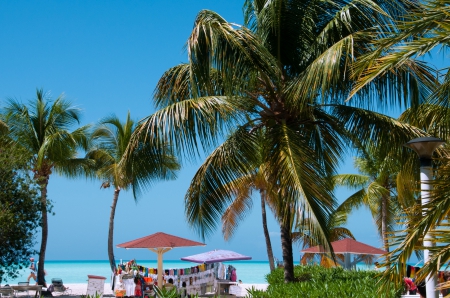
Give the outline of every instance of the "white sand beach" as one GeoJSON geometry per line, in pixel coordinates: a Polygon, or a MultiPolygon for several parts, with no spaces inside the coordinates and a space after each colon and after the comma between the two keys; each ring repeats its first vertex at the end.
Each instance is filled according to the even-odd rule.
{"type": "MultiPolygon", "coordinates": [[[[65,284],[65,286],[69,288],[71,291],[70,295],[62,295],[58,293],[55,293],[54,296],[78,296],[85,295],[87,290],[87,283],[78,283],[74,284],[65,284]]],[[[264,290],[266,289],[268,285],[266,284],[240,284],[239,286],[243,288],[244,289],[250,289],[253,287],[260,290],[264,290]]],[[[107,297],[113,297],[115,296],[113,292],[109,283],[105,283],[104,288],[104,296],[107,297]]]]}

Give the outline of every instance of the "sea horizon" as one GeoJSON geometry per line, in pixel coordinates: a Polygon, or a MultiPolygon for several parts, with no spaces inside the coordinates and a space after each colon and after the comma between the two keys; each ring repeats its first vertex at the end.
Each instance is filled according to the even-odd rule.
{"type": "MultiPolygon", "coordinates": [[[[46,281],[50,283],[52,278],[61,278],[65,284],[76,283],[87,283],[88,275],[94,275],[106,277],[106,282],[109,283],[111,279],[111,272],[109,264],[109,260],[45,260],[46,281]]],[[[262,284],[267,283],[264,276],[270,272],[269,261],[260,261],[250,260],[248,261],[238,261],[222,262],[225,264],[232,264],[237,270],[237,277],[245,283],[262,284]]],[[[163,269],[169,269],[190,268],[199,264],[177,260],[163,260],[163,269]]],[[[29,274],[29,268],[20,270],[19,277],[14,279],[3,280],[1,285],[10,284],[16,284],[20,282],[26,281],[29,274]]],[[[146,267],[153,268],[157,268],[157,259],[150,259],[148,260],[136,260],[137,264],[146,267]]],[[[119,264],[121,260],[117,259],[115,264],[119,264]]],[[[124,263],[130,260],[122,260],[124,263]]]]}
{"type": "MultiPolygon", "coordinates": [[[[94,275],[106,277],[106,283],[109,283],[111,279],[111,272],[109,264],[109,260],[46,260],[45,265],[45,269],[47,273],[46,280],[49,284],[52,278],[61,278],[65,284],[87,283],[88,275],[94,275]]],[[[270,271],[269,261],[244,260],[242,261],[236,261],[222,262],[225,264],[231,264],[236,268],[237,274],[237,279],[248,284],[267,284],[266,276],[270,271]]],[[[197,263],[188,262],[179,260],[163,260],[163,269],[170,269],[189,268],[198,265],[197,263]]],[[[29,268],[21,269],[19,277],[15,279],[3,280],[1,285],[10,284],[16,284],[20,282],[26,281],[29,274],[29,268]]],[[[136,260],[137,264],[146,267],[153,268],[157,268],[157,260],[149,259],[151,260],[136,260]]],[[[358,269],[363,270],[368,270],[373,269],[373,266],[362,264],[358,264],[358,269]]],[[[120,258],[115,264],[120,263],[120,258]]],[[[122,260],[124,262],[130,261],[128,260],[122,260]]]]}

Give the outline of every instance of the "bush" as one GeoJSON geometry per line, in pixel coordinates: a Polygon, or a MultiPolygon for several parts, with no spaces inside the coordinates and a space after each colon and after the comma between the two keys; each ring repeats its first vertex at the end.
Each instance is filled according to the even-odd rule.
{"type": "Polygon", "coordinates": [[[371,297],[378,298],[395,298],[400,297],[403,289],[399,288],[393,288],[387,293],[377,293],[379,287],[377,283],[380,279],[379,273],[375,271],[355,271],[345,270],[341,268],[325,268],[318,266],[296,266],[294,269],[295,282],[286,284],[284,282],[284,272],[282,268],[278,268],[274,271],[266,276],[269,286],[266,292],[250,290],[248,295],[253,298],[264,298],[268,297],[275,298],[295,297],[308,298],[338,297],[347,298],[367,298],[371,297]]]}

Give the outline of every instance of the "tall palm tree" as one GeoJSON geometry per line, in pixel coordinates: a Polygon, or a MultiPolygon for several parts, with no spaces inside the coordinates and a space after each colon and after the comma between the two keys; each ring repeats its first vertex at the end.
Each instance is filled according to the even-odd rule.
{"type": "Polygon", "coordinates": [[[233,195],[222,196],[231,185],[236,178],[252,174],[261,164],[258,154],[261,134],[266,148],[262,156],[266,169],[266,178],[278,192],[277,212],[279,217],[286,282],[293,281],[292,227],[308,217],[308,228],[325,246],[329,246],[328,223],[335,204],[332,184],[328,178],[334,175],[345,148],[354,138],[364,143],[372,139],[405,143],[416,130],[389,117],[363,109],[390,100],[394,105],[405,93],[410,101],[420,101],[434,82],[425,65],[414,63],[378,78],[369,86],[361,90],[351,103],[346,101],[353,87],[352,63],[367,51],[372,50],[365,33],[372,30],[388,30],[388,25],[406,10],[407,4],[399,0],[393,6],[391,1],[346,1],[342,2],[268,0],[248,1],[244,4],[245,26],[240,26],[228,22],[215,12],[204,10],[199,13],[187,45],[189,62],[174,67],[165,72],[158,83],[155,94],[155,104],[160,110],[145,120],[138,134],[156,136],[170,140],[179,151],[191,157],[199,153],[201,147],[207,152],[214,148],[193,179],[186,197],[186,212],[188,221],[204,237],[209,236],[221,220],[222,213],[233,200],[233,195]]]}
{"type": "MultiPolygon", "coordinates": [[[[450,18],[450,8],[447,1],[428,0],[418,2],[419,7],[406,16],[404,22],[398,26],[398,31],[378,39],[374,45],[376,50],[366,56],[355,65],[355,71],[359,76],[354,93],[378,76],[409,64],[411,60],[428,55],[437,49],[445,51],[449,46],[448,39],[450,32],[449,26],[450,18]]],[[[398,247],[388,254],[387,269],[384,274],[384,286],[389,286],[390,282],[401,283],[403,275],[406,269],[406,262],[415,251],[424,249],[422,241],[424,236],[427,232],[433,234],[436,240],[436,247],[432,248],[426,247],[432,252],[432,257],[420,271],[419,279],[434,274],[441,264],[450,261],[448,242],[448,211],[450,207],[448,181],[449,169],[448,162],[450,157],[447,149],[438,149],[439,163],[439,168],[435,175],[434,190],[431,195],[429,204],[422,207],[419,203],[411,207],[410,213],[418,216],[403,219],[406,228],[399,231],[393,236],[393,243],[398,247]]],[[[448,94],[450,90],[450,73],[447,67],[435,71],[442,84],[440,88],[436,88],[426,102],[415,109],[408,110],[400,118],[419,127],[431,135],[447,140],[449,136],[450,123],[449,119],[450,103],[448,94]]],[[[419,191],[418,161],[410,162],[409,172],[413,174],[415,185],[414,190],[419,191]]]]}
{"type": "Polygon", "coordinates": [[[366,148],[359,149],[359,157],[355,158],[355,167],[361,174],[344,174],[336,175],[333,179],[337,186],[346,186],[357,190],[341,204],[337,210],[347,214],[363,206],[368,207],[371,213],[376,225],[385,250],[389,252],[390,248],[389,240],[389,235],[395,228],[399,216],[404,213],[406,208],[411,206],[415,203],[414,192],[408,191],[414,188],[409,184],[411,177],[401,172],[402,164],[398,157],[390,155],[387,156],[381,155],[377,147],[373,146],[366,148]],[[397,192],[397,187],[404,190],[397,192]]]}
{"type": "MultiPolygon", "coordinates": [[[[347,238],[355,239],[353,235],[350,230],[340,225],[347,223],[346,222],[346,212],[338,211],[339,207],[337,210],[333,212],[333,219],[330,223],[330,228],[329,226],[330,234],[329,238],[330,242],[332,242],[347,238]]],[[[309,248],[315,246],[320,245],[320,241],[317,241],[314,236],[309,233],[307,226],[297,226],[293,234],[293,242],[301,243],[303,249],[309,248]]],[[[301,258],[300,263],[305,265],[311,261],[318,256],[320,259],[320,265],[324,267],[336,267],[336,262],[333,258],[328,255],[322,254],[309,253],[305,253],[301,258]]],[[[334,256],[342,260],[343,260],[343,256],[334,256]]]]}
{"type": "Polygon", "coordinates": [[[252,207],[252,190],[255,190],[259,192],[261,208],[263,232],[265,237],[266,247],[270,270],[273,271],[275,268],[275,264],[270,236],[267,224],[266,205],[272,206],[271,205],[276,194],[272,191],[273,189],[264,176],[264,167],[260,166],[254,173],[243,177],[240,177],[230,183],[232,185],[225,191],[232,191],[235,197],[235,199],[226,209],[222,216],[222,230],[225,240],[228,240],[234,233],[240,221],[244,219],[245,215],[252,207]]]}
{"type": "Polygon", "coordinates": [[[0,135],[7,132],[7,127],[6,123],[1,120],[0,121],[0,135]]]}
{"type": "Polygon", "coordinates": [[[92,138],[96,141],[96,146],[89,152],[87,156],[94,159],[98,162],[97,169],[97,174],[99,178],[103,180],[101,188],[108,188],[112,185],[114,189],[113,201],[111,207],[109,223],[108,244],[108,255],[112,272],[114,272],[116,266],[113,249],[114,217],[119,196],[121,189],[125,190],[132,189],[135,200],[142,190],[150,186],[155,180],[162,179],[176,179],[175,172],[179,169],[179,165],[175,157],[171,153],[169,147],[163,145],[159,147],[150,142],[140,141],[139,144],[128,158],[125,158],[128,147],[133,133],[136,128],[136,124],[130,117],[128,112],[126,120],[123,124],[118,117],[112,115],[101,120],[92,133],[92,138]]]}
{"type": "Polygon", "coordinates": [[[74,177],[89,174],[90,168],[93,164],[91,160],[80,158],[77,149],[87,150],[88,146],[88,126],[83,126],[69,132],[70,127],[80,122],[80,110],[74,107],[61,95],[52,103],[49,94],[38,88],[36,92],[36,99],[30,102],[28,106],[10,98],[4,110],[5,121],[9,128],[8,135],[17,147],[18,146],[22,149],[31,164],[34,177],[40,188],[41,222],[42,236],[39,257],[38,280],[40,285],[45,285],[44,272],[48,233],[48,220],[47,215],[48,211],[47,188],[51,174],[55,171],[68,177],[74,177]]]}

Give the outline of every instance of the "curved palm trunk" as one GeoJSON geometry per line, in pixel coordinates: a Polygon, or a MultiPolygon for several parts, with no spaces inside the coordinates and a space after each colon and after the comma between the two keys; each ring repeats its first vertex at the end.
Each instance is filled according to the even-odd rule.
{"type": "Polygon", "coordinates": [[[48,224],[47,201],[47,188],[49,176],[45,176],[37,179],[42,179],[42,181],[39,181],[41,193],[41,218],[42,216],[41,223],[42,235],[41,240],[41,244],[39,256],[39,260],[37,276],[37,280],[39,285],[46,287],[45,276],[45,258],[48,236],[48,224]]]}
{"type": "Polygon", "coordinates": [[[284,272],[284,277],[285,283],[292,282],[294,281],[294,272],[293,257],[292,242],[292,238],[290,220],[290,215],[288,211],[286,217],[281,223],[280,225],[281,237],[281,241],[283,258],[284,272]]]}
{"type": "Polygon", "coordinates": [[[110,265],[112,272],[115,272],[115,261],[113,249],[113,240],[114,224],[115,212],[119,195],[120,191],[120,190],[119,186],[114,190],[114,194],[111,208],[109,224],[108,243],[108,254],[110,265]]]}
{"type": "Polygon", "coordinates": [[[384,248],[388,253],[389,251],[389,244],[387,236],[387,223],[386,225],[387,219],[387,200],[390,198],[387,196],[382,196],[381,201],[381,227],[382,239],[384,244],[384,248]]]}
{"type": "Polygon", "coordinates": [[[260,190],[261,202],[262,217],[263,229],[265,237],[266,243],[267,253],[271,272],[275,269],[273,253],[269,232],[267,226],[266,210],[265,206],[266,198],[266,194],[265,190],[260,190]]]}

